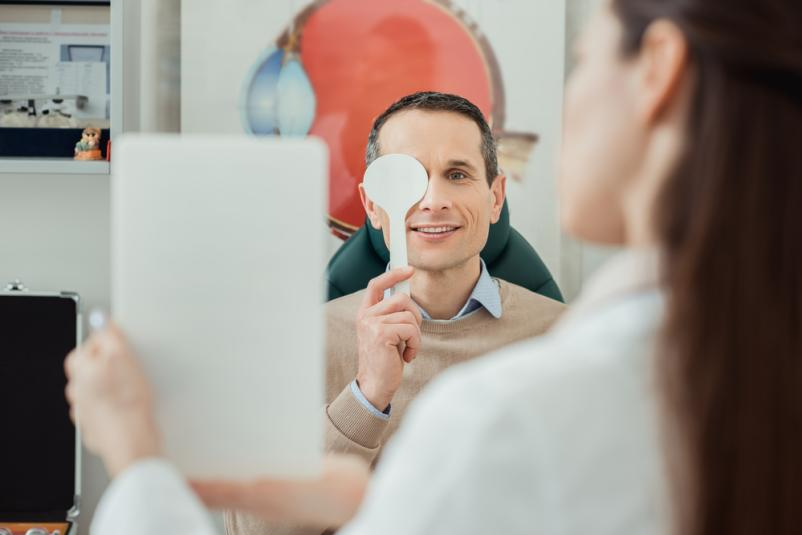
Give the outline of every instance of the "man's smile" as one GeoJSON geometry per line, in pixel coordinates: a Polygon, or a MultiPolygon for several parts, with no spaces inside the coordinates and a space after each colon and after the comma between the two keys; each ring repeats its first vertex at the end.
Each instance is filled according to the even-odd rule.
{"type": "Polygon", "coordinates": [[[452,223],[444,223],[410,224],[408,228],[417,236],[428,241],[436,241],[445,239],[455,234],[462,226],[452,223]]]}

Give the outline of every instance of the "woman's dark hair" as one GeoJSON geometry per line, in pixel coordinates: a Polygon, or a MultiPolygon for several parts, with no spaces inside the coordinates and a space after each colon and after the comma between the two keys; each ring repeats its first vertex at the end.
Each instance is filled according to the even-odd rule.
{"type": "Polygon", "coordinates": [[[684,154],[657,200],[655,225],[665,252],[664,274],[669,297],[659,370],[670,430],[677,432],[685,474],[672,473],[677,534],[802,534],[802,0],[613,0],[613,10],[622,23],[624,54],[637,54],[645,31],[654,20],[671,20],[683,33],[688,44],[693,84],[684,154]]]}

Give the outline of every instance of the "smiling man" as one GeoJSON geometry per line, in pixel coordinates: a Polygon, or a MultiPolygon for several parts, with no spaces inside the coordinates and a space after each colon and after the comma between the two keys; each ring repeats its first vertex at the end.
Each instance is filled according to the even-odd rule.
{"type": "MultiPolygon", "coordinates": [[[[495,142],[480,109],[462,97],[425,91],[401,98],[376,119],[369,137],[366,160],[368,165],[382,154],[401,153],[415,157],[426,169],[430,180],[426,194],[406,215],[409,268],[390,270],[372,280],[367,289],[329,302],[326,306],[327,326],[327,399],[331,402],[325,407],[326,449],[331,452],[353,453],[374,464],[386,442],[394,432],[409,403],[429,380],[446,368],[523,339],[544,333],[564,309],[562,304],[505,281],[491,277],[479,255],[488,238],[490,224],[498,221],[505,197],[505,178],[498,170],[495,142]],[[403,294],[389,295],[390,287],[410,278],[411,298],[403,294]]],[[[315,534],[320,531],[272,525],[242,513],[226,513],[227,533],[239,535],[315,534]]],[[[372,226],[383,230],[385,241],[389,243],[388,217],[360,188],[361,197],[372,226]]]]}

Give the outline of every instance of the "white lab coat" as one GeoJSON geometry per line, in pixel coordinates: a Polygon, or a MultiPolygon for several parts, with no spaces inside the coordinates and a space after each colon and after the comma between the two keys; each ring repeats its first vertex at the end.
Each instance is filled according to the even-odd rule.
{"type": "MultiPolygon", "coordinates": [[[[657,259],[655,252],[628,252],[606,266],[575,306],[547,336],[515,345],[445,372],[413,403],[396,437],[388,444],[359,514],[340,535],[507,534],[669,534],[667,499],[654,378],[654,344],[663,313],[663,297],[656,284],[657,259]]],[[[92,535],[158,533],[206,535],[213,532],[208,516],[179,476],[166,461],[150,460],[133,465],[115,480],[100,503],[92,535]]]]}

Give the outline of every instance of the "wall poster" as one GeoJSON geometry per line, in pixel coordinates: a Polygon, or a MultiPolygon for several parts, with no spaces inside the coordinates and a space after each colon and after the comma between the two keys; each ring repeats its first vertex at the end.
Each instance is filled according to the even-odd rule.
{"type": "Polygon", "coordinates": [[[484,111],[498,139],[501,166],[508,176],[508,194],[513,224],[535,246],[551,268],[559,268],[559,235],[553,169],[559,144],[563,81],[565,4],[562,0],[342,0],[255,2],[243,0],[208,0],[202,9],[190,9],[191,2],[185,0],[182,15],[182,131],[291,136],[314,135],[324,139],[330,148],[328,223],[334,233],[345,238],[365,222],[356,187],[364,172],[365,145],[373,119],[400,96],[420,90],[433,90],[462,94],[484,111]]]}

